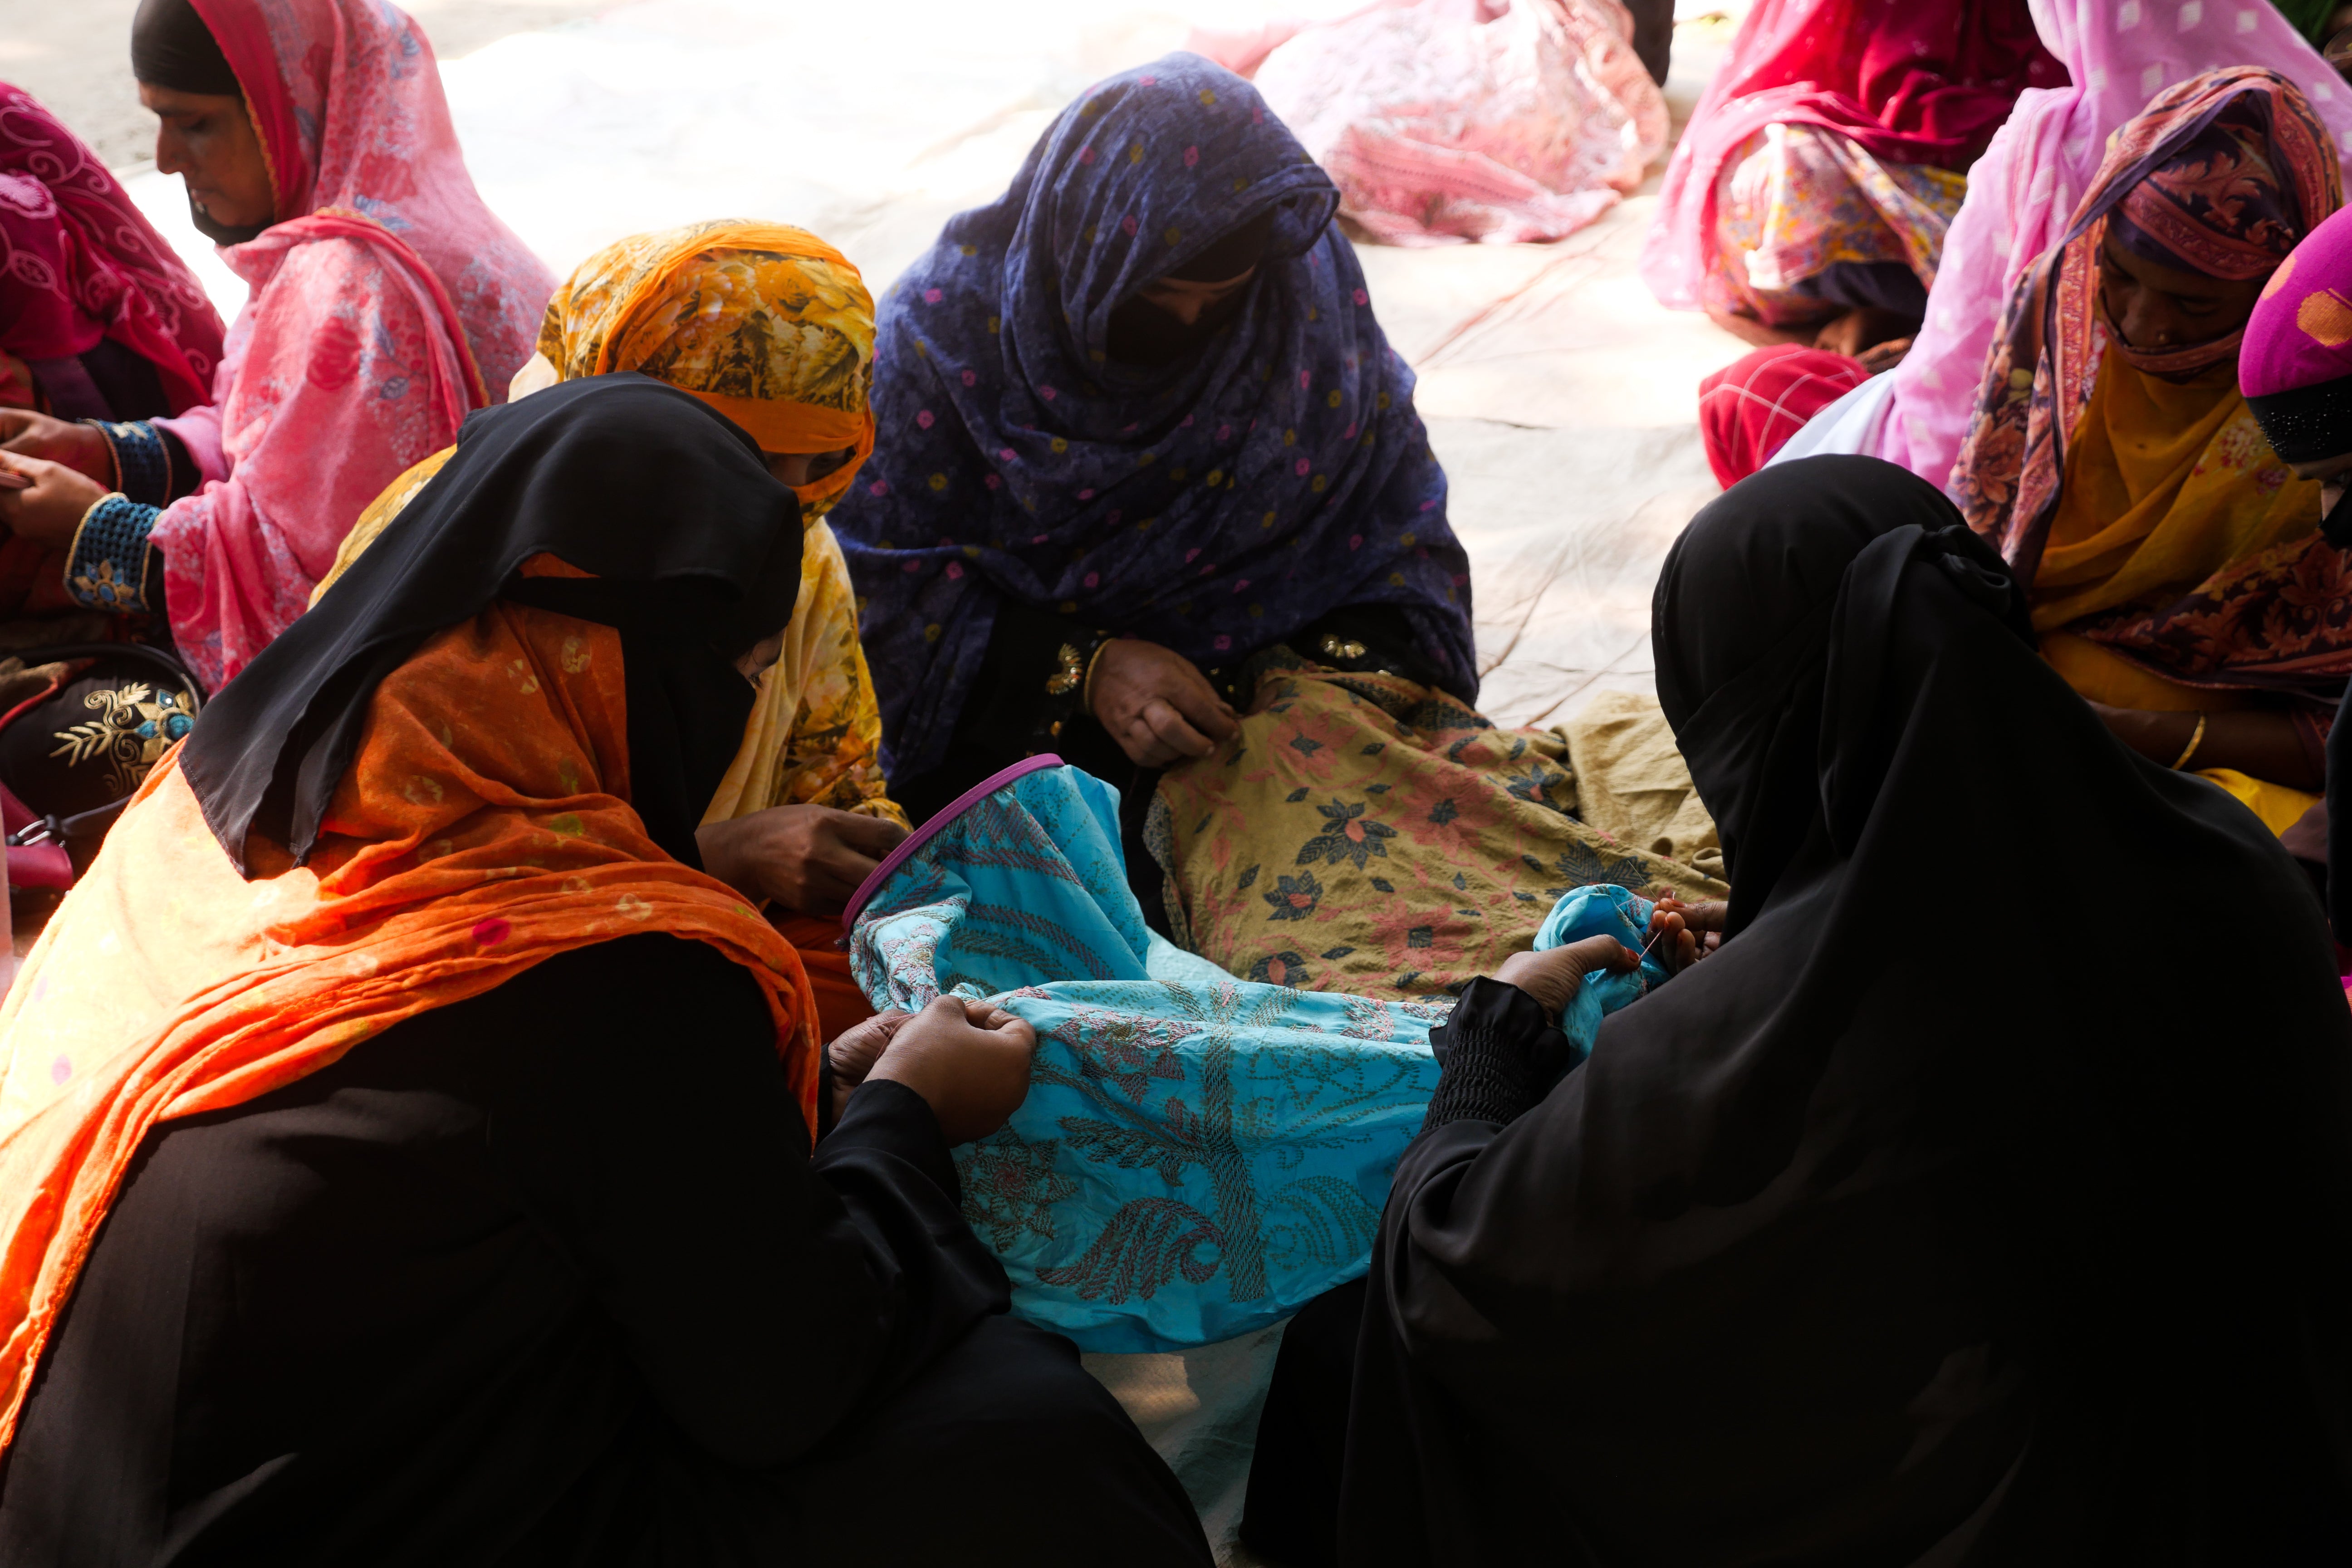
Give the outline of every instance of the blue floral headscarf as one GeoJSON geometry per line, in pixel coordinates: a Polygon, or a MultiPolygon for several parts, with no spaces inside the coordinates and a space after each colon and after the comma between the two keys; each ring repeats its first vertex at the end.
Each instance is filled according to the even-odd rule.
{"type": "Polygon", "coordinates": [[[831,517],[863,604],[862,632],[884,715],[886,764],[896,778],[919,776],[939,762],[1000,613],[1025,608],[1052,611],[1160,643],[1207,667],[1226,663],[1296,634],[1335,608],[1379,604],[1402,605],[1428,663],[1463,700],[1476,697],[1466,557],[1445,520],[1446,482],[1412,405],[1412,374],[1381,335],[1351,246],[1333,224],[1337,191],[1247,82],[1196,56],[1181,54],[1100,82],[1055,120],[999,202],[958,216],[884,300],[877,331],[875,458],[831,517]],[[1242,310],[1217,333],[1171,364],[1147,368],[1108,360],[1104,351],[1113,308],[1259,215],[1271,215],[1270,237],[1242,310]]]}

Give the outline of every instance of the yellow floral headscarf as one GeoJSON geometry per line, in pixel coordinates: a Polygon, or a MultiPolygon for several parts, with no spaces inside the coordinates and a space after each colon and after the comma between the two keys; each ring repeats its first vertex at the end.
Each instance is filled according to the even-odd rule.
{"type": "Polygon", "coordinates": [[[806,522],[815,521],[844,495],[874,446],[875,422],[867,401],[874,365],[874,301],[854,264],[806,230],[778,224],[721,219],[622,239],[588,258],[553,295],[542,323],[537,347],[564,380],[615,372],[638,371],[690,393],[734,420],[771,453],[815,453],[854,448],[844,466],[796,489],[806,522]]]}

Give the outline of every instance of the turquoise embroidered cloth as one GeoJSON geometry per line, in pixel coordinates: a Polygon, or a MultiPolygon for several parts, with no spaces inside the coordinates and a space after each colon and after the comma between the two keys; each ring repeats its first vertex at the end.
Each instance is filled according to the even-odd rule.
{"type": "MultiPolygon", "coordinates": [[[[1029,1096],[1003,1131],[956,1151],[966,1218],[1008,1269],[1017,1313],[1094,1352],[1174,1350],[1231,1338],[1283,1320],[1316,1295],[1362,1274],[1395,1163],[1419,1127],[1438,1075],[1427,1033],[1451,1011],[1449,999],[1375,1000],[1243,981],[1150,932],[1129,888],[1118,843],[1117,791],[1073,767],[1028,773],[970,805],[906,855],[859,908],[850,946],[853,973],[877,1007],[919,1008],[944,993],[991,1000],[1032,1024],[1039,1040],[1029,1096]]],[[[1607,930],[1637,945],[1649,906],[1620,888],[1585,888],[1571,893],[1546,923],[1544,946],[1607,930]]],[[[1585,1047],[1601,1015],[1641,994],[1642,983],[1628,975],[1587,986],[1567,1026],[1585,1047]]]]}

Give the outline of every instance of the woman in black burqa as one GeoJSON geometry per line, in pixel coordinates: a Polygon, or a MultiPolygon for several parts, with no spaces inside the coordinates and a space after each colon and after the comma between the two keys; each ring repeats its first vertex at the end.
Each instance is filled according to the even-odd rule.
{"type": "MultiPolygon", "coordinates": [[[[1346,1564],[1937,1564],[2344,1562],[2352,1542],[2352,1025],[2311,888],[2262,824],[2215,787],[2132,754],[2037,657],[2018,584],[1937,490],[1893,465],[1841,456],[1768,468],[1702,510],[1673,550],[1654,597],[1660,700],[1724,840],[1734,889],[1718,948],[1602,1025],[1590,1059],[1570,1073],[1547,1009],[1567,977],[1522,970],[1528,990],[1479,979],[1436,1039],[1445,1069],[1421,1135],[1402,1159],[1372,1259],[1353,1372],[1335,1542],[1346,1564]]],[[[1267,1416],[1300,1429],[1297,1394],[1279,1377],[1267,1416]]]]}
{"type": "MultiPolygon", "coordinates": [[[[863,1078],[814,1151],[778,1053],[776,1016],[742,963],[656,927],[560,952],[481,992],[399,1021],[291,1083],[221,1110],[155,1122],[114,1196],[43,1359],[0,1478],[0,1564],[294,1563],[831,1564],[1208,1564],[1208,1548],[1181,1488],[1066,1341],[1009,1317],[1006,1276],[962,1220],[950,1146],[1003,1121],[984,1079],[1026,1085],[1025,1026],[954,1002],[833,1046],[835,1069],[863,1078]]],[[[268,852],[260,891],[326,840],[362,831],[337,783],[401,721],[370,701],[435,633],[511,601],[617,629],[625,663],[628,802],[655,846],[693,865],[695,825],[740,742],[757,660],[772,658],[800,583],[798,511],[746,434],[688,395],[630,374],[568,384],[469,420],[455,456],[373,550],[209,708],[179,763],[223,849],[241,858],[252,831],[268,852]],[[518,575],[542,552],[593,576],[518,575]]],[[[487,803],[517,797],[498,727],[550,721],[548,703],[465,711],[482,688],[446,685],[441,742],[480,762],[487,803]]]]}

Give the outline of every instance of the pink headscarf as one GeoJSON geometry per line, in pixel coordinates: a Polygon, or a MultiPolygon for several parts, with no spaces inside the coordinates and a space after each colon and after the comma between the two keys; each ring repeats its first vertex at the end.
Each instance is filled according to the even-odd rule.
{"type": "Polygon", "coordinates": [[[1714,200],[1725,162],[1768,123],[1815,125],[1838,132],[1883,162],[1964,170],[1994,132],[2022,89],[2057,86],[2065,74],[2037,39],[2023,0],[1760,0],[1741,26],[1727,61],[1706,89],[1671,160],[1642,260],[1643,277],[1663,305],[1698,310],[1715,221],[1714,200]]]}
{"type": "Polygon", "coordinates": [[[2352,144],[2352,91],[2273,5],[2263,0],[2030,0],[2042,40],[2073,78],[2068,88],[2026,90],[1982,157],[1969,170],[1969,195],[1948,233],[1924,327],[1903,362],[1891,373],[1891,401],[1873,454],[1901,464],[1947,488],[1972,416],[1993,332],[2020,277],[2059,239],[2100,167],[2109,137],[2162,91],[2221,63],[2268,68],[2299,87],[2342,151],[2352,144]]]}
{"type": "Polygon", "coordinates": [[[205,403],[223,353],[223,325],[198,282],[91,151],[28,93],[0,81],[0,267],[18,311],[0,324],[0,347],[26,359],[55,359],[87,353],[104,337],[119,342],[153,365],[173,413],[205,403]]]}
{"type": "MultiPolygon", "coordinates": [[[[2314,389],[2352,377],[2352,208],[2346,208],[2315,227],[2271,275],[2248,322],[2239,357],[2240,386],[2251,400],[2314,389]]],[[[2337,450],[2352,449],[2352,428],[2345,428],[2337,450]]]]}
{"type": "Polygon", "coordinates": [[[534,351],[538,322],[556,279],[479,198],[463,162],[429,43],[408,16],[382,0],[193,0],[242,86],[271,170],[278,220],[256,238],[219,252],[253,291],[230,333],[215,420],[173,422],[212,482],[166,510],[150,537],[164,554],[166,598],[175,640],[194,672],[217,689],[300,613],[362,509],[405,468],[452,442],[467,412],[502,398],[506,383],[534,351]]]}

